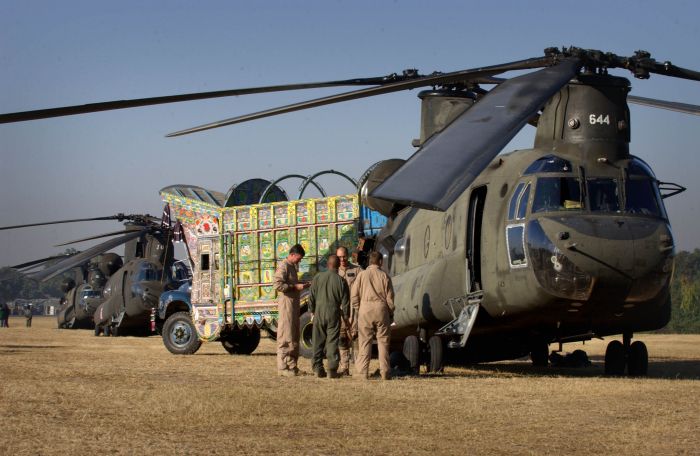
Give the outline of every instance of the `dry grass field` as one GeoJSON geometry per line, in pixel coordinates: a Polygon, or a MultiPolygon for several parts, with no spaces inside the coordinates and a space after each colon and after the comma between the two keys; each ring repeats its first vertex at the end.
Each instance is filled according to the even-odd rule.
{"type": "MultiPolygon", "coordinates": [[[[23,319],[13,318],[8,329],[0,329],[0,455],[73,454],[527,454],[698,454],[700,450],[700,336],[643,335],[650,352],[649,378],[604,378],[602,360],[606,342],[592,341],[583,347],[565,346],[566,351],[584,347],[594,363],[589,368],[533,370],[526,361],[495,363],[466,368],[447,368],[444,375],[396,379],[389,382],[275,377],[274,344],[265,338],[253,356],[230,356],[216,343],[206,345],[194,356],[169,355],[159,338],[95,338],[90,331],[56,330],[54,318],[35,318],[33,328],[25,328],[23,319]]],[[[310,363],[303,359],[301,368],[310,371],[310,363]]]]}

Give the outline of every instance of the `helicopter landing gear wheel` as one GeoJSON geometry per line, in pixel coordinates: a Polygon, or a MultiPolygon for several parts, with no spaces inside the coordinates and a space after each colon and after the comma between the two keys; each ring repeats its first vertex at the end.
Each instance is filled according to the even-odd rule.
{"type": "Polygon", "coordinates": [[[312,339],[313,335],[313,323],[311,320],[311,313],[307,311],[300,316],[300,329],[299,352],[300,356],[309,359],[313,358],[313,343],[312,339]]]}
{"type": "Polygon", "coordinates": [[[636,341],[631,344],[628,353],[627,360],[628,376],[646,376],[648,371],[648,352],[645,344],[640,341],[636,341]]]}
{"type": "Polygon", "coordinates": [[[250,355],[257,347],[260,341],[260,329],[256,327],[250,328],[244,327],[235,330],[227,334],[226,337],[221,339],[222,346],[230,354],[235,354],[250,355]]]}
{"type": "Polygon", "coordinates": [[[416,374],[420,373],[420,343],[418,337],[414,335],[409,335],[404,341],[403,349],[403,353],[404,357],[409,361],[410,368],[411,373],[416,374]]]}
{"type": "Polygon", "coordinates": [[[443,342],[441,337],[433,335],[428,341],[428,356],[427,371],[430,372],[437,373],[442,372],[444,367],[443,362],[443,342]]]}
{"type": "Polygon", "coordinates": [[[533,366],[538,367],[547,367],[549,362],[549,350],[547,342],[539,342],[532,345],[530,356],[533,366]]]}
{"type": "Polygon", "coordinates": [[[168,351],[174,354],[193,354],[201,347],[201,342],[198,337],[194,326],[191,320],[189,312],[178,312],[170,316],[166,321],[163,328],[163,342],[168,351]]]}
{"type": "Polygon", "coordinates": [[[605,358],[605,375],[618,376],[624,375],[626,363],[626,355],[624,345],[619,340],[614,340],[609,343],[606,349],[605,358]]]}

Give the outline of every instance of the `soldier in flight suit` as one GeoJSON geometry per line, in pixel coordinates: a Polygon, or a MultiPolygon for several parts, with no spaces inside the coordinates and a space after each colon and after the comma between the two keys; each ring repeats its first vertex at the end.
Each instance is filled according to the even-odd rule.
{"type": "Polygon", "coordinates": [[[297,266],[305,255],[305,251],[301,245],[297,244],[290,249],[288,257],[278,266],[274,276],[274,289],[279,292],[278,297],[277,351],[277,365],[278,375],[285,376],[295,376],[300,374],[297,365],[299,353],[300,325],[300,292],[309,286],[309,283],[301,283],[298,279],[297,266]]]}
{"type": "Polygon", "coordinates": [[[328,270],[316,275],[311,286],[309,300],[309,309],[313,316],[313,370],[319,378],[327,377],[323,365],[324,354],[328,361],[328,377],[333,378],[338,378],[338,365],[340,360],[338,346],[341,321],[341,313],[345,315],[349,312],[349,290],[346,282],[338,274],[339,258],[335,255],[330,255],[327,264],[328,270]]]}
{"type": "MultiPolygon", "coordinates": [[[[350,375],[350,349],[353,341],[346,336],[349,331],[354,337],[357,333],[357,316],[350,307],[349,313],[344,313],[345,318],[341,320],[340,338],[339,347],[340,361],[338,369],[338,373],[342,375],[350,375]],[[346,320],[352,327],[346,329],[346,320]]],[[[341,246],[336,250],[336,255],[340,261],[340,265],[338,269],[338,275],[345,280],[350,291],[357,276],[361,270],[360,266],[350,263],[348,251],[347,247],[341,246]]]]}
{"type": "Polygon", "coordinates": [[[390,327],[394,311],[394,293],[391,278],[381,269],[382,257],[379,252],[371,252],[367,269],[359,273],[353,287],[351,300],[352,305],[358,315],[359,347],[356,363],[356,371],[360,378],[367,379],[373,338],[376,334],[379,356],[380,372],[383,380],[391,379],[389,355],[390,327]]]}
{"type": "Polygon", "coordinates": [[[32,310],[32,304],[30,303],[25,307],[24,311],[24,315],[26,319],[26,327],[31,327],[33,315],[32,310]]]}

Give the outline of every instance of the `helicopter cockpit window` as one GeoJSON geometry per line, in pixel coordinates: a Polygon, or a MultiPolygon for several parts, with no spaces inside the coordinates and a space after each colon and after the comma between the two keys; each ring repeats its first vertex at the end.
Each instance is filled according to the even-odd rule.
{"type": "Polygon", "coordinates": [[[554,155],[547,155],[536,160],[525,170],[524,175],[539,173],[559,173],[572,172],[572,167],[570,162],[554,155]]]}
{"type": "Polygon", "coordinates": [[[527,205],[529,198],[531,186],[529,182],[527,184],[523,183],[519,183],[516,188],[509,204],[508,218],[509,220],[518,219],[522,219],[526,216],[527,205]]]}
{"type": "Polygon", "coordinates": [[[625,181],[625,212],[666,218],[665,210],[661,201],[661,196],[658,188],[658,184],[651,169],[645,163],[638,159],[634,159],[630,161],[627,170],[627,178],[625,181]]]}
{"type": "Polygon", "coordinates": [[[619,193],[616,179],[604,178],[592,178],[587,181],[588,192],[591,211],[598,212],[617,212],[620,210],[619,193]]]}
{"type": "Polygon", "coordinates": [[[583,209],[579,179],[567,177],[540,177],[537,181],[532,208],[533,213],[541,212],[579,210],[583,209]]]}
{"type": "Polygon", "coordinates": [[[136,275],[135,280],[138,281],[153,281],[160,280],[162,271],[154,265],[150,263],[142,263],[136,275]]]}

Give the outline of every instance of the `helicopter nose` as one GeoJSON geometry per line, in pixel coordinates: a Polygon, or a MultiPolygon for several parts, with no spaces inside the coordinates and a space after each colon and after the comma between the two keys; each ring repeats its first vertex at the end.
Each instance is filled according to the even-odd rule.
{"type": "MultiPolygon", "coordinates": [[[[573,263],[582,274],[591,278],[592,289],[595,293],[609,298],[630,301],[651,299],[668,283],[672,269],[672,260],[674,247],[669,225],[664,220],[620,215],[580,215],[567,217],[546,217],[536,221],[540,226],[541,235],[551,240],[553,248],[573,263]]],[[[529,233],[535,240],[538,235],[538,228],[532,228],[529,233]]]]}

